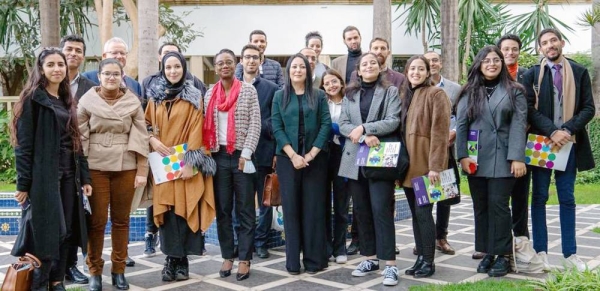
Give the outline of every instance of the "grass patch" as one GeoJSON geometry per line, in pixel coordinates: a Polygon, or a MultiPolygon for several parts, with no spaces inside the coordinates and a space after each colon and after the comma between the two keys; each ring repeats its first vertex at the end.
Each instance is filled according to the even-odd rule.
{"type": "Polygon", "coordinates": [[[0,182],[0,192],[12,192],[16,191],[16,184],[8,183],[4,182],[0,182]]]}
{"type": "Polygon", "coordinates": [[[491,279],[490,279],[480,281],[452,284],[446,284],[442,285],[436,284],[429,284],[417,286],[412,286],[408,289],[411,291],[461,291],[484,290],[521,291],[535,290],[530,281],[520,280],[491,279]]]}
{"type": "Polygon", "coordinates": [[[573,268],[574,269],[560,270],[553,270],[545,281],[534,282],[530,283],[535,286],[536,290],[571,290],[575,291],[600,290],[600,270],[597,269],[592,271],[587,270],[583,272],[580,272],[573,268]]]}
{"type": "MultiPolygon", "coordinates": [[[[575,196],[576,204],[584,205],[595,204],[600,204],[600,196],[596,193],[600,193],[600,184],[575,184],[575,196]]],[[[547,205],[559,205],[555,184],[551,184],[549,188],[549,197],[547,205]]],[[[460,189],[462,194],[470,195],[467,178],[463,176],[461,178],[461,185],[460,189]]],[[[531,192],[530,190],[529,201],[531,205],[531,192]]]]}

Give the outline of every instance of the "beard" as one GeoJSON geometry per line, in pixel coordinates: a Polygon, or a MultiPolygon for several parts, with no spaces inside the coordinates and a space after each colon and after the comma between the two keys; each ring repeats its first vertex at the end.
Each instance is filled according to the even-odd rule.
{"type": "Polygon", "coordinates": [[[546,56],[547,59],[553,62],[554,62],[559,59],[562,55],[562,51],[558,50],[560,49],[552,48],[557,52],[556,56],[552,57],[548,56],[546,56]]]}

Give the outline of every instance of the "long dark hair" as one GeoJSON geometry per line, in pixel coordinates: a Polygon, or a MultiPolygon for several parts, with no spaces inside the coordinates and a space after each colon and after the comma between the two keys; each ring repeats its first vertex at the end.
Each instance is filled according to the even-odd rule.
{"type": "MultiPolygon", "coordinates": [[[[363,82],[362,78],[358,73],[360,69],[360,64],[363,58],[369,55],[373,56],[376,60],[378,58],[374,53],[368,52],[362,54],[357,61],[355,66],[355,70],[357,73],[358,77],[356,80],[350,82],[346,90],[346,96],[349,100],[354,101],[354,96],[357,92],[362,91],[363,82]]],[[[378,78],[376,82],[376,86],[380,86],[387,89],[391,84],[382,72],[380,72],[378,78]]]]}
{"type": "Polygon", "coordinates": [[[462,97],[468,98],[467,116],[470,121],[477,119],[480,115],[484,107],[485,101],[487,98],[487,92],[484,83],[485,79],[481,70],[482,63],[489,53],[493,52],[498,55],[502,62],[500,74],[496,77],[499,81],[498,85],[503,86],[508,92],[512,106],[515,107],[515,89],[524,91],[523,87],[512,79],[505,64],[504,57],[501,51],[497,46],[489,45],[481,49],[474,58],[473,63],[469,70],[467,83],[463,87],[456,102],[457,105],[462,97]]]}
{"type": "Polygon", "coordinates": [[[306,69],[305,92],[304,94],[310,108],[314,109],[317,103],[316,96],[317,94],[313,88],[312,71],[308,60],[303,54],[297,53],[288,59],[286,69],[286,73],[287,77],[284,84],[283,91],[282,107],[285,109],[290,102],[291,98],[291,92],[294,90],[291,83],[290,70],[292,61],[296,58],[301,58],[305,65],[306,69]]]}
{"type": "Polygon", "coordinates": [[[15,105],[13,109],[14,117],[11,124],[11,141],[14,146],[18,146],[17,133],[17,124],[23,112],[23,105],[31,99],[35,91],[39,89],[45,90],[49,83],[43,72],[43,65],[47,56],[56,54],[61,56],[64,62],[66,71],[64,79],[60,82],[58,91],[59,99],[63,101],[68,109],[70,114],[68,121],[68,129],[72,139],[73,147],[73,151],[79,151],[81,147],[80,134],[77,118],[76,103],[74,99],[71,95],[68,66],[65,55],[58,48],[44,48],[40,53],[37,58],[24,88],[19,97],[19,101],[15,105]]]}
{"type": "MultiPolygon", "coordinates": [[[[401,122],[404,122],[408,113],[408,110],[411,104],[413,96],[413,92],[411,89],[411,85],[409,81],[405,80],[400,91],[401,107],[401,122]]],[[[427,58],[422,55],[415,55],[408,59],[405,66],[404,74],[408,79],[408,73],[411,63],[416,60],[421,60],[424,62],[426,69],[428,75],[422,84],[418,86],[424,87],[428,87],[433,85],[431,78],[431,73],[430,64],[427,58]]]]}

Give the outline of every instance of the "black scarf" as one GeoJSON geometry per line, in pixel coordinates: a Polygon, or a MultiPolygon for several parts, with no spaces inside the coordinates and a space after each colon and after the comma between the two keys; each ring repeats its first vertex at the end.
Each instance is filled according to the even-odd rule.
{"type": "Polygon", "coordinates": [[[179,95],[184,88],[186,83],[187,67],[186,61],[184,57],[181,53],[177,52],[169,52],[163,57],[162,62],[162,67],[160,73],[161,77],[166,81],[165,92],[166,96],[166,100],[170,99],[174,99],[178,95],[179,95]],[[165,66],[166,60],[171,57],[178,58],[181,63],[183,71],[181,80],[174,84],[170,83],[166,77],[165,70],[165,66]]]}

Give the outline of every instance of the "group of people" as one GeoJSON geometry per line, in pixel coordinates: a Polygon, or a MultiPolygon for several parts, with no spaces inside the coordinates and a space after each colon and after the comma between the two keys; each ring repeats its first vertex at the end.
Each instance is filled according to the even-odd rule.
{"type": "Polygon", "coordinates": [[[63,38],[59,48],[43,48],[15,108],[12,129],[18,176],[15,198],[23,207],[23,223],[12,255],[33,254],[42,260],[42,267],[34,272],[33,290],[64,290],[63,279],[89,284],[89,290],[102,290],[104,233],[110,208],[112,285],[121,290],[130,289],[124,274],[126,265],[135,263],[128,256],[129,217],[135,191],[152,186],[153,202],[147,213],[145,256],[154,256],[159,238],[162,253],[166,255],[162,276],[163,282],[189,279],[188,256],[204,254],[204,233],[215,218],[223,263],[218,275],[228,278],[238,258],[236,280],[249,279],[253,252],[265,259],[273,209],[261,205],[257,223],[254,200],[262,201],[265,176],[275,171],[279,177],[283,212],[285,216],[286,270],[293,275],[321,272],[330,262],[347,263],[347,255],[360,252],[363,258],[351,275],[361,277],[382,269],[383,285],[398,285],[399,275],[394,221],[395,187],[403,187],[412,215],[416,261],[405,273],[419,279],[435,274],[435,249],[452,256],[455,252],[447,239],[451,205],[461,202],[459,197],[437,203],[435,220],[432,205],[418,206],[411,179],[425,174],[433,184],[440,181],[440,172],[452,168],[458,180],[459,168],[467,175],[475,216],[475,259],[482,259],[476,270],[494,277],[507,275],[514,236],[530,236],[527,228],[529,181],[533,180],[532,223],[534,248],[549,266],[545,209],[552,170],[525,165],[525,148],[527,132],[548,136],[556,148],[574,142],[565,171],[554,171],[559,198],[563,256],[580,270],[586,265],[576,256],[574,183],[576,172],[595,167],[585,126],[595,114],[589,75],[584,67],[562,56],[563,36],[553,28],[542,30],[537,39],[544,60],[527,71],[517,65],[522,42],[516,35],[505,35],[495,46],[485,46],[475,56],[464,87],[442,77],[442,57],[434,51],[408,59],[403,75],[385,64],[391,52],[387,39],[373,38],[367,52],[362,52],[360,30],[350,25],[341,32],[349,54],[334,59],[330,67],[318,61],[324,42],[318,31],[306,34],[306,47],[288,59],[284,74],[281,64],[264,56],[268,38],[263,31],[253,30],[238,59],[233,51],[224,48],[213,57],[218,81],[210,90],[188,71],[185,58],[174,43],[166,43],[159,48],[160,71],[139,83],[123,73],[129,46],[119,37],[106,41],[98,71],[78,72],[85,55],[85,41],[76,35],[63,38]],[[355,164],[360,145],[378,146],[389,136],[399,137],[408,153],[409,165],[402,181],[366,176],[365,169],[355,164]],[[186,150],[178,179],[156,185],[149,176],[148,156],[151,151],[169,157],[175,146],[185,144],[186,150]],[[468,154],[467,141],[471,131],[478,131],[479,155],[476,160],[468,154]],[[91,277],[87,277],[76,268],[78,247],[82,248],[91,277]],[[353,201],[352,243],[346,247],[349,201],[353,201]]]}

